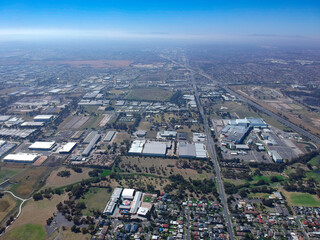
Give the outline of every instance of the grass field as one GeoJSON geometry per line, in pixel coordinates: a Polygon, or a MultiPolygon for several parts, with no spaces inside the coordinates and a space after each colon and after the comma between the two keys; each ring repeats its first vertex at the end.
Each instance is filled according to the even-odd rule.
{"type": "Polygon", "coordinates": [[[159,101],[167,101],[171,98],[170,97],[175,93],[170,91],[159,88],[141,88],[137,89],[132,89],[126,97],[126,99],[131,100],[135,100],[142,101],[140,100],[159,101]]]}
{"type": "Polygon", "coordinates": [[[98,115],[96,116],[91,116],[87,122],[83,125],[82,125],[81,129],[86,129],[86,128],[90,129],[95,128],[99,128],[100,121],[102,120],[103,116],[104,115],[98,115]]]}
{"type": "Polygon", "coordinates": [[[92,236],[89,234],[75,233],[70,230],[70,228],[66,228],[66,230],[62,231],[61,232],[61,239],[66,240],[75,240],[73,239],[82,240],[90,240],[92,236]]]}
{"type": "Polygon", "coordinates": [[[293,192],[289,192],[283,191],[284,194],[289,202],[293,205],[299,206],[314,207],[319,207],[320,205],[320,199],[315,195],[313,195],[306,193],[293,192]]]}
{"type": "Polygon", "coordinates": [[[73,170],[69,168],[62,167],[58,169],[51,172],[50,176],[47,178],[46,185],[43,187],[48,188],[48,187],[55,188],[56,188],[68,185],[74,183],[79,182],[83,179],[89,178],[88,172],[92,170],[93,169],[87,168],[82,168],[82,173],[77,173],[73,171],[73,170]],[[64,170],[68,170],[71,174],[70,177],[66,178],[67,177],[61,177],[57,176],[57,173],[64,170]]]}
{"type": "Polygon", "coordinates": [[[9,194],[5,194],[0,200],[0,222],[5,218],[10,211],[14,209],[17,204],[16,200],[10,195],[9,194]]]}
{"type": "Polygon", "coordinates": [[[130,135],[128,133],[124,132],[121,132],[116,134],[114,142],[118,144],[119,144],[125,140],[130,140],[130,135]]]}
{"type": "Polygon", "coordinates": [[[41,187],[46,176],[50,173],[50,169],[46,167],[31,167],[26,169],[26,170],[15,176],[12,179],[13,182],[17,182],[17,184],[12,185],[11,190],[15,192],[16,194],[20,196],[27,197],[35,190],[41,187]]]}
{"type": "Polygon", "coordinates": [[[0,166],[0,182],[1,182],[7,179],[12,177],[25,169],[22,168],[20,167],[15,168],[13,167],[2,166],[1,168],[0,166]]]}
{"type": "Polygon", "coordinates": [[[145,196],[143,200],[143,202],[151,202],[151,197],[149,196],[145,196]]]}
{"type": "Polygon", "coordinates": [[[87,208],[82,211],[83,214],[89,216],[93,214],[91,212],[90,214],[90,209],[98,210],[103,211],[111,195],[112,194],[108,192],[106,188],[92,187],[91,187],[88,192],[84,195],[84,199],[81,199],[80,202],[84,202],[86,204],[87,208]]]}
{"type": "Polygon", "coordinates": [[[320,184],[320,174],[319,170],[315,171],[311,171],[306,173],[307,178],[312,178],[320,184]]]}
{"type": "Polygon", "coordinates": [[[308,163],[314,166],[320,166],[320,155],[317,156],[311,159],[308,163]]]}
{"type": "Polygon", "coordinates": [[[44,227],[40,225],[32,224],[26,224],[24,225],[23,225],[13,229],[6,234],[5,234],[3,239],[10,240],[45,240],[46,238],[46,233],[44,227]]]}

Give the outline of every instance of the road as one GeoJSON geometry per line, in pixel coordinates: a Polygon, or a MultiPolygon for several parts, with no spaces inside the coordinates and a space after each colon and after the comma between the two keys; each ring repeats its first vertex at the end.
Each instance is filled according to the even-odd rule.
{"type": "Polygon", "coordinates": [[[189,69],[191,73],[191,75],[190,75],[195,95],[195,97],[201,117],[202,118],[206,136],[207,136],[208,145],[208,149],[212,157],[212,161],[214,165],[216,177],[216,181],[217,183],[221,201],[223,208],[223,212],[227,226],[229,237],[230,240],[234,239],[232,227],[232,222],[229,213],[227,202],[227,198],[224,189],[223,181],[222,181],[220,169],[217,158],[214,146],[214,142],[212,138],[208,123],[204,113],[203,107],[200,100],[199,94],[194,77],[194,71],[190,69],[189,69]]]}
{"type": "Polygon", "coordinates": [[[17,219],[21,213],[22,209],[22,206],[24,203],[25,202],[31,199],[32,198],[24,199],[15,195],[13,192],[9,191],[3,191],[4,193],[8,193],[10,194],[17,199],[22,201],[19,207],[19,211],[16,217],[14,218],[17,219]]]}
{"type": "Polygon", "coordinates": [[[206,136],[207,134],[208,148],[209,153],[212,157],[212,161],[214,165],[217,185],[220,196],[221,201],[223,208],[223,212],[225,220],[227,224],[227,228],[230,240],[234,240],[234,236],[232,228],[232,223],[228,208],[227,201],[227,197],[225,193],[224,188],[223,182],[221,176],[221,172],[220,167],[218,163],[214,146],[214,142],[212,138],[208,123],[204,113],[203,107],[201,103],[198,90],[195,81],[194,74],[197,73],[211,80],[211,78],[200,71],[196,71],[190,68],[187,62],[181,63],[177,62],[166,56],[160,54],[160,57],[166,59],[179,66],[186,68],[190,73],[191,84],[192,84],[194,91],[195,98],[203,123],[206,136]]]}
{"type": "Polygon", "coordinates": [[[237,97],[243,101],[263,112],[268,115],[272,117],[286,126],[291,128],[295,131],[301,135],[306,137],[313,141],[317,144],[320,145],[320,138],[303,129],[302,128],[279,116],[258,104],[247,98],[241,95],[227,87],[224,87],[225,90],[231,94],[237,97]]]}

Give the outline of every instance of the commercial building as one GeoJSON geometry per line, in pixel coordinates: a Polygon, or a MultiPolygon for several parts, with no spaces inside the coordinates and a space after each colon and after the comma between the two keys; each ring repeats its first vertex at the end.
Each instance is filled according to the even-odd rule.
{"type": "Polygon", "coordinates": [[[10,129],[2,128],[4,129],[0,129],[0,136],[7,137],[19,138],[24,139],[28,137],[37,131],[37,129],[10,129]]]}
{"type": "Polygon", "coordinates": [[[29,146],[29,149],[32,150],[36,150],[49,151],[53,149],[56,145],[56,142],[55,141],[47,142],[42,142],[38,141],[29,146]]]}
{"type": "Polygon", "coordinates": [[[114,136],[115,135],[115,131],[109,131],[106,135],[103,141],[106,142],[110,142],[114,136]]]}
{"type": "Polygon", "coordinates": [[[145,143],[142,153],[143,155],[148,156],[158,156],[162,157],[166,156],[167,147],[167,143],[165,142],[159,142],[151,141],[153,142],[149,142],[145,143]]]}
{"type": "Polygon", "coordinates": [[[196,158],[207,158],[207,153],[205,145],[202,143],[197,143],[193,144],[195,145],[196,154],[196,158]]]}
{"type": "Polygon", "coordinates": [[[267,128],[268,126],[268,125],[263,119],[257,118],[245,118],[243,119],[229,120],[229,125],[236,126],[240,126],[256,128],[267,128]]]}
{"type": "Polygon", "coordinates": [[[3,161],[6,162],[24,163],[32,163],[36,161],[39,157],[39,155],[38,154],[22,153],[17,153],[15,154],[9,154],[5,157],[4,157],[3,161]]]}
{"type": "Polygon", "coordinates": [[[36,116],[32,119],[36,122],[49,122],[53,120],[54,119],[54,115],[38,115],[36,116]]]}
{"type": "Polygon", "coordinates": [[[4,122],[10,119],[12,117],[8,115],[0,115],[0,122],[4,122]]]}
{"type": "Polygon", "coordinates": [[[123,188],[115,188],[105,208],[103,212],[103,213],[108,215],[112,215],[119,199],[123,190],[123,188]]]}
{"type": "Polygon", "coordinates": [[[78,144],[75,142],[71,142],[67,143],[64,145],[62,147],[59,152],[59,153],[63,154],[67,154],[71,153],[76,146],[78,144]]]}

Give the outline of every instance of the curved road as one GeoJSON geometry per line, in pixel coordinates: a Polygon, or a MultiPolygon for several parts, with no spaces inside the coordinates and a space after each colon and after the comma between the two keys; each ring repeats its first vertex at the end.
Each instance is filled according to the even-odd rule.
{"type": "MultiPolygon", "coordinates": [[[[15,195],[13,192],[9,191],[3,191],[4,193],[8,193],[10,194],[15,198],[22,201],[19,207],[19,211],[14,220],[16,220],[20,215],[22,210],[22,206],[24,203],[25,202],[31,199],[32,198],[24,199],[15,195]]],[[[8,225],[7,228],[9,227],[8,225]]]]}

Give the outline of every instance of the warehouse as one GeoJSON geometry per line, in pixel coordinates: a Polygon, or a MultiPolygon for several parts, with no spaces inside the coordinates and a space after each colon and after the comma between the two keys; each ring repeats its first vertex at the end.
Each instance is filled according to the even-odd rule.
{"type": "Polygon", "coordinates": [[[4,122],[10,119],[12,117],[8,115],[0,115],[0,122],[4,122]]]}
{"type": "Polygon", "coordinates": [[[22,153],[17,153],[15,154],[9,154],[5,157],[4,157],[3,161],[6,162],[24,163],[32,163],[36,161],[39,157],[39,155],[38,154],[22,153]]]}
{"type": "Polygon", "coordinates": [[[123,188],[115,188],[105,208],[103,213],[108,215],[112,215],[119,199],[123,190],[123,188]]]}
{"type": "Polygon", "coordinates": [[[274,161],[274,162],[279,163],[283,163],[283,159],[277,151],[273,150],[271,150],[270,152],[269,150],[269,155],[271,156],[274,161]]]}
{"type": "Polygon", "coordinates": [[[54,116],[55,115],[38,115],[33,118],[35,122],[49,122],[53,120],[54,116]]]}
{"type": "Polygon", "coordinates": [[[8,153],[14,148],[16,147],[16,144],[14,143],[7,143],[3,145],[0,147],[0,158],[4,156],[8,153]]]}
{"type": "Polygon", "coordinates": [[[96,143],[100,140],[101,136],[100,134],[95,134],[87,146],[82,153],[82,156],[86,157],[89,156],[90,153],[94,147],[96,143]]]}
{"type": "Polygon", "coordinates": [[[44,122],[25,122],[21,124],[21,127],[31,127],[29,128],[36,127],[40,127],[44,126],[44,122]]]}
{"type": "Polygon", "coordinates": [[[243,119],[229,120],[228,124],[234,126],[240,126],[256,128],[267,128],[268,126],[268,125],[263,119],[257,118],[245,118],[243,119]]]}
{"type": "Polygon", "coordinates": [[[196,156],[196,151],[195,146],[194,144],[190,144],[185,142],[180,142],[179,145],[179,157],[188,158],[195,158],[196,156]]]}
{"type": "Polygon", "coordinates": [[[133,141],[129,150],[128,153],[132,155],[140,155],[142,153],[144,144],[145,144],[145,140],[137,140],[133,141]]]}
{"type": "Polygon", "coordinates": [[[86,143],[87,144],[91,142],[94,137],[95,139],[95,136],[99,133],[97,131],[93,131],[89,133],[83,141],[83,143],[86,143]]]}
{"type": "Polygon", "coordinates": [[[207,153],[205,145],[202,143],[195,143],[194,146],[195,144],[196,158],[207,158],[207,153]]]}
{"type": "Polygon", "coordinates": [[[70,143],[65,143],[67,144],[63,145],[59,152],[61,154],[70,154],[76,146],[78,144],[75,142],[68,142],[70,143]]]}
{"type": "Polygon", "coordinates": [[[170,137],[175,138],[177,136],[177,132],[175,131],[161,131],[160,134],[161,137],[165,137],[166,138],[170,137]]]}
{"type": "Polygon", "coordinates": [[[109,131],[106,135],[103,141],[106,142],[110,142],[113,138],[115,134],[115,131],[109,131]]]}
{"type": "Polygon", "coordinates": [[[29,149],[32,150],[36,150],[49,151],[53,149],[56,145],[56,142],[55,141],[49,142],[42,142],[38,141],[40,142],[36,142],[29,146],[29,149]]]}
{"type": "Polygon", "coordinates": [[[142,155],[149,156],[158,156],[162,157],[166,156],[167,147],[167,143],[165,142],[147,142],[144,146],[142,153],[142,155]]]}

